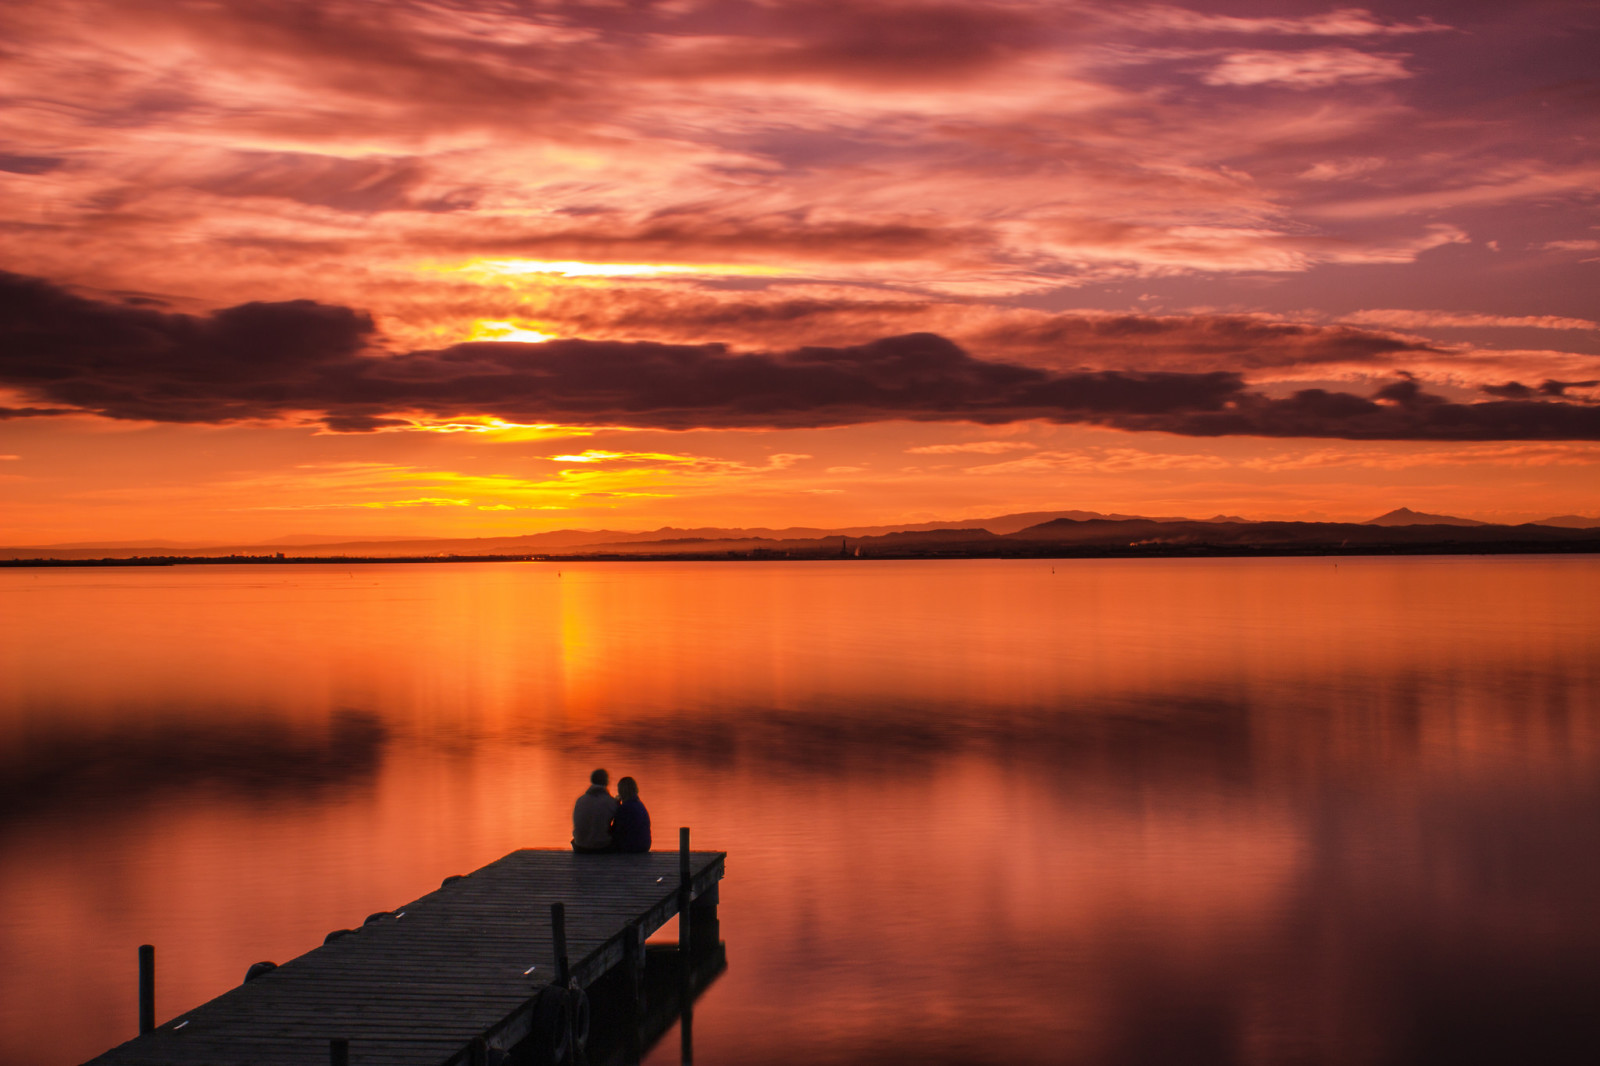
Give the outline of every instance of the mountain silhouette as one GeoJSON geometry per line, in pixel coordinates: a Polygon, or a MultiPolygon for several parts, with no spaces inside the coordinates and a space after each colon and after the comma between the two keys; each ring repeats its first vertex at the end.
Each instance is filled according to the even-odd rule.
{"type": "Polygon", "coordinates": [[[1464,526],[1481,526],[1491,524],[1479,521],[1452,516],[1434,514],[1413,511],[1408,508],[1402,507],[1361,524],[1368,525],[1383,526],[1436,525],[1464,526]]]}

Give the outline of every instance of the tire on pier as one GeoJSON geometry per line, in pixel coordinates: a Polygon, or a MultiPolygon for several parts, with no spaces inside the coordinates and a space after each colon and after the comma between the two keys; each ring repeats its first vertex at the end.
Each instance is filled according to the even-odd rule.
{"type": "Polygon", "coordinates": [[[541,1065],[562,1063],[567,1060],[571,1035],[566,1000],[569,991],[553,986],[547,986],[539,992],[533,1008],[532,1032],[527,1041],[533,1062],[541,1065]]]}
{"type": "Polygon", "coordinates": [[[590,1033],[591,1011],[589,999],[585,991],[573,985],[567,992],[570,1010],[568,1015],[572,1022],[572,1035],[579,1050],[586,1049],[589,1042],[590,1033]]]}

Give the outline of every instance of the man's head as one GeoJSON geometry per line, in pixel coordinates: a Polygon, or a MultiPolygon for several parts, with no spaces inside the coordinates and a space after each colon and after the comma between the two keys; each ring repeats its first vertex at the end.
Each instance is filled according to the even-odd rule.
{"type": "Polygon", "coordinates": [[[617,790],[619,798],[628,799],[637,799],[639,792],[636,781],[629,775],[619,779],[617,786],[617,790]]]}
{"type": "Polygon", "coordinates": [[[592,786],[605,787],[609,785],[609,774],[604,768],[593,770],[590,776],[592,786]]]}

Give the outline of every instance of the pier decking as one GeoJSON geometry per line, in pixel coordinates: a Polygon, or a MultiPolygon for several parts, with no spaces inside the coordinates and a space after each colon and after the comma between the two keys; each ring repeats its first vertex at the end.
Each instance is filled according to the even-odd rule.
{"type": "Polygon", "coordinates": [[[551,904],[563,903],[570,981],[585,989],[620,963],[644,970],[643,939],[673,917],[689,899],[694,939],[716,938],[714,910],[726,856],[720,852],[657,852],[635,855],[578,855],[566,850],[520,850],[316,948],[91,1060],[90,1066],[244,1066],[320,1066],[330,1062],[330,1041],[349,1040],[349,1062],[435,1065],[469,1062],[487,1048],[510,1049],[537,1028],[541,991],[558,982],[558,953],[551,904]]]}

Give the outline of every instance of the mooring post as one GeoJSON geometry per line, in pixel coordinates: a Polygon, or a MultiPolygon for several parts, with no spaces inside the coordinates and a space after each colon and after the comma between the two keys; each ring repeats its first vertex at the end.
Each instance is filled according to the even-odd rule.
{"type": "Polygon", "coordinates": [[[350,1043],[347,1038],[331,1038],[329,1044],[330,1066],[349,1066],[350,1057],[349,1053],[350,1043]]]}
{"type": "Polygon", "coordinates": [[[642,1054],[643,981],[645,970],[644,939],[639,921],[630,921],[623,931],[624,970],[625,1062],[633,1066],[637,1066],[642,1054]]]}
{"type": "Polygon", "coordinates": [[[693,1058],[692,1023],[692,967],[690,950],[693,926],[691,917],[692,895],[692,881],[689,827],[681,827],[679,833],[680,884],[679,893],[679,986],[681,1008],[680,1023],[680,1059],[683,1066],[690,1066],[693,1058]]]}
{"type": "Polygon", "coordinates": [[[555,958],[556,982],[561,989],[566,989],[571,978],[569,965],[564,915],[564,902],[555,902],[550,905],[555,958]]]}
{"type": "Polygon", "coordinates": [[[469,1061],[472,1066],[489,1066],[489,1050],[486,1038],[480,1034],[471,1039],[469,1051],[469,1061]]]}
{"type": "Polygon", "coordinates": [[[553,902],[551,906],[551,914],[556,973],[556,985],[560,990],[563,998],[562,1011],[565,1018],[565,1029],[569,1035],[563,1062],[576,1063],[578,1052],[574,1022],[575,997],[568,994],[571,978],[566,936],[564,902],[553,902]]]}
{"type": "Polygon", "coordinates": [[[154,990],[154,945],[145,944],[138,948],[139,975],[138,982],[139,1017],[139,1032],[143,1034],[151,1032],[155,1029],[154,990]]]}
{"type": "Polygon", "coordinates": [[[691,951],[696,960],[708,958],[713,954],[720,939],[720,925],[718,917],[719,891],[720,884],[714,883],[691,902],[690,908],[692,929],[691,951]]]}
{"type": "Polygon", "coordinates": [[[679,827],[679,859],[680,875],[679,898],[679,936],[680,948],[686,953],[690,942],[691,928],[690,906],[692,897],[690,846],[690,827],[679,827]]]}

